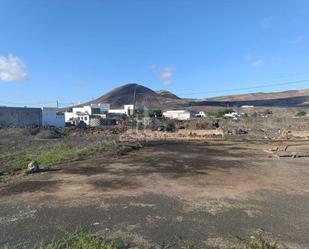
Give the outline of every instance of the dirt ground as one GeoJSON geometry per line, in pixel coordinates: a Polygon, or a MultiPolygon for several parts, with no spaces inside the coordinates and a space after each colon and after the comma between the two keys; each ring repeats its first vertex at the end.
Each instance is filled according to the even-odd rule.
{"type": "MultiPolygon", "coordinates": [[[[189,240],[197,243],[224,244],[233,236],[247,236],[260,229],[264,230],[268,237],[292,247],[309,249],[309,158],[289,158],[279,159],[267,150],[275,146],[284,146],[288,142],[276,141],[203,141],[187,142],[181,141],[149,142],[142,150],[136,151],[117,157],[108,157],[100,155],[78,161],[60,164],[53,167],[53,171],[39,173],[26,176],[19,175],[11,178],[5,183],[0,183],[0,245],[8,243],[15,244],[21,241],[48,241],[63,235],[63,229],[72,230],[80,226],[103,236],[124,238],[139,244],[158,244],[171,241],[189,240]]],[[[309,141],[288,141],[289,146],[295,151],[298,146],[303,150],[309,150],[309,141]]]]}

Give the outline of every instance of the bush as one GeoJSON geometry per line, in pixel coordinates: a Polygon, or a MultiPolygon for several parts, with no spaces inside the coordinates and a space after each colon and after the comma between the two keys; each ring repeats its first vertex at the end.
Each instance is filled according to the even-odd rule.
{"type": "MultiPolygon", "coordinates": [[[[182,240],[179,245],[176,241],[176,243],[163,243],[159,246],[153,247],[148,247],[141,245],[131,245],[126,243],[121,239],[108,240],[98,236],[85,232],[81,228],[72,233],[63,230],[64,238],[62,239],[45,244],[41,242],[39,245],[32,245],[31,247],[24,242],[24,246],[17,248],[30,249],[28,248],[43,249],[115,249],[134,248],[138,249],[163,248],[168,249],[166,248],[174,249],[178,248],[203,249],[218,249],[222,248],[239,249],[275,249],[286,248],[270,242],[266,240],[260,236],[251,236],[250,238],[246,239],[237,238],[236,244],[227,247],[211,246],[206,245],[202,246],[195,245],[194,242],[182,240]]],[[[18,247],[10,246],[0,247],[2,249],[12,249],[18,247]]]]}
{"type": "Polygon", "coordinates": [[[301,111],[297,113],[297,116],[306,116],[306,112],[305,111],[301,111]]]}
{"type": "Polygon", "coordinates": [[[16,166],[24,172],[26,173],[28,164],[33,160],[37,161],[41,165],[50,165],[61,162],[69,160],[74,160],[85,156],[89,156],[95,154],[96,152],[95,148],[80,148],[72,146],[66,145],[60,145],[62,146],[57,146],[41,149],[30,151],[17,155],[12,158],[6,158],[10,165],[16,166]]]}
{"type": "Polygon", "coordinates": [[[225,114],[234,112],[234,110],[232,109],[224,109],[226,110],[215,112],[210,112],[208,113],[208,117],[218,118],[222,118],[225,114]]]}
{"type": "Polygon", "coordinates": [[[125,155],[129,152],[143,148],[143,145],[139,143],[135,143],[133,144],[129,144],[120,146],[117,150],[117,154],[120,155],[125,155]]]}
{"type": "Polygon", "coordinates": [[[166,124],[166,131],[169,132],[174,132],[176,129],[176,125],[174,120],[168,120],[166,124]]]}
{"type": "Polygon", "coordinates": [[[255,118],[258,117],[259,114],[256,112],[255,112],[250,116],[255,118]]]}
{"type": "Polygon", "coordinates": [[[56,130],[52,130],[44,129],[46,130],[41,130],[36,136],[37,138],[42,139],[53,139],[60,138],[61,136],[61,134],[56,130]]]}
{"type": "Polygon", "coordinates": [[[149,110],[148,113],[149,117],[158,117],[158,118],[162,117],[162,111],[159,109],[151,109],[153,110],[149,110]]]}
{"type": "Polygon", "coordinates": [[[220,111],[221,112],[210,112],[208,113],[208,117],[215,118],[220,118],[224,116],[224,113],[220,111]]]}
{"type": "Polygon", "coordinates": [[[71,132],[73,130],[67,127],[63,128],[58,128],[57,131],[61,136],[68,136],[71,132]]]}
{"type": "Polygon", "coordinates": [[[34,128],[28,128],[27,131],[28,131],[30,135],[36,135],[40,132],[40,128],[36,127],[34,128]]]}

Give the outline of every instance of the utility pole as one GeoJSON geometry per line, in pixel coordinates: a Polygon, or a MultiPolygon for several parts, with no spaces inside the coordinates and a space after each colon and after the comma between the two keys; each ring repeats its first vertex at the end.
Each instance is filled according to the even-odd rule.
{"type": "Polygon", "coordinates": [[[134,89],[133,102],[133,113],[132,114],[134,118],[135,112],[136,98],[136,87],[137,87],[136,85],[134,89]]]}
{"type": "Polygon", "coordinates": [[[135,115],[135,111],[136,97],[136,87],[135,85],[133,96],[133,103],[132,118],[132,132],[134,128],[135,115]]]}

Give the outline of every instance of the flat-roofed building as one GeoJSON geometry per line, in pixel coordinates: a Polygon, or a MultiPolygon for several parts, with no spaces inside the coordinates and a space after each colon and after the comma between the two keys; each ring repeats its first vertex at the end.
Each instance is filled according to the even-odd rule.
{"type": "Polygon", "coordinates": [[[16,107],[0,107],[0,126],[3,127],[26,127],[41,126],[42,124],[42,112],[41,108],[16,107]]]}
{"type": "Polygon", "coordinates": [[[184,120],[188,120],[191,119],[191,112],[190,112],[186,110],[171,110],[163,112],[163,116],[170,119],[184,120]]]}
{"type": "Polygon", "coordinates": [[[63,112],[62,112],[57,108],[47,107],[43,107],[42,110],[42,126],[47,127],[53,127],[60,128],[65,127],[65,116],[63,112]]]}

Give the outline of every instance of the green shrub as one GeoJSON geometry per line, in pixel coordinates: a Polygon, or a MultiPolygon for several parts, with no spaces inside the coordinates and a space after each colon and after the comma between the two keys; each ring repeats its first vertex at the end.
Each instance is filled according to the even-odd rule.
{"type": "Polygon", "coordinates": [[[301,111],[297,113],[297,116],[306,116],[306,112],[305,111],[301,111]]]}
{"type": "MultiPolygon", "coordinates": [[[[237,249],[274,249],[287,248],[278,245],[277,243],[273,243],[268,241],[264,239],[260,236],[252,236],[248,239],[244,239],[238,238],[235,244],[227,247],[211,246],[206,246],[208,245],[200,246],[196,245],[194,242],[188,241],[180,241],[180,243],[184,245],[180,247],[179,243],[163,243],[159,246],[146,247],[141,245],[132,246],[126,244],[120,239],[108,240],[98,236],[85,232],[81,229],[76,230],[78,231],[72,233],[63,231],[65,238],[45,244],[42,242],[37,246],[29,246],[29,244],[25,243],[21,246],[18,246],[18,248],[27,249],[33,248],[38,249],[118,249],[133,248],[138,249],[157,248],[168,249],[166,248],[174,249],[178,248],[197,249],[218,249],[222,248],[237,249]]],[[[17,247],[7,245],[0,247],[2,249],[12,249],[17,247]]]]}
{"type": "Polygon", "coordinates": [[[244,239],[238,238],[238,241],[236,246],[235,246],[231,248],[240,249],[277,249],[282,248],[277,243],[273,243],[265,240],[261,235],[253,235],[248,238],[249,239],[244,239]]]}
{"type": "Polygon", "coordinates": [[[208,117],[215,118],[220,118],[224,116],[224,113],[220,111],[221,112],[210,112],[208,113],[208,117]]]}
{"type": "Polygon", "coordinates": [[[208,117],[217,118],[222,118],[225,114],[234,112],[234,110],[232,109],[224,109],[226,110],[215,112],[210,112],[208,113],[208,117]]]}
{"type": "Polygon", "coordinates": [[[149,118],[150,117],[158,117],[158,118],[162,117],[162,111],[159,109],[152,109],[148,111],[149,118]]]}
{"type": "Polygon", "coordinates": [[[97,152],[97,149],[92,147],[84,148],[80,148],[75,146],[65,145],[58,146],[50,147],[29,151],[23,153],[8,157],[6,159],[11,166],[17,167],[26,173],[28,164],[33,160],[37,161],[39,165],[50,165],[64,161],[77,159],[81,157],[93,155],[97,152]]]}
{"type": "Polygon", "coordinates": [[[59,128],[57,129],[58,133],[62,136],[68,136],[71,132],[73,130],[67,127],[63,127],[65,128],[59,128]]]}
{"type": "Polygon", "coordinates": [[[139,143],[135,143],[137,144],[129,144],[120,146],[117,150],[117,154],[122,155],[128,154],[126,153],[136,150],[138,150],[144,147],[139,143]]]}

